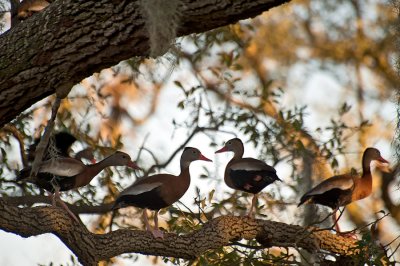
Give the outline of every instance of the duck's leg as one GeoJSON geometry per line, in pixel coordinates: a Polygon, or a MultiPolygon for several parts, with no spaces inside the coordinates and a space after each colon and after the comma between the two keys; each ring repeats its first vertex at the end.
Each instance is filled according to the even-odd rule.
{"type": "Polygon", "coordinates": [[[56,198],[55,191],[58,189],[59,192],[59,185],[58,185],[55,177],[53,177],[50,182],[54,190],[54,192],[53,193],[49,191],[48,194],[49,192],[49,197],[51,197],[52,204],[55,208],[56,204],[56,198]]]}
{"type": "Polygon", "coordinates": [[[62,208],[66,210],[69,215],[77,222],[79,223],[79,220],[75,215],[68,207],[65,203],[60,197],[60,193],[59,192],[60,188],[58,186],[56,187],[55,188],[54,197],[55,201],[58,201],[62,207],[62,208]]]}
{"type": "Polygon", "coordinates": [[[49,191],[47,196],[50,198],[52,205],[53,206],[55,207],[56,206],[56,202],[54,194],[50,192],[49,191]]]}
{"type": "Polygon", "coordinates": [[[356,233],[354,231],[346,232],[341,232],[340,228],[338,224],[339,219],[340,219],[344,212],[345,208],[344,206],[343,210],[338,209],[334,212],[333,221],[334,219],[334,224],[336,232],[342,236],[346,237],[350,237],[354,239],[358,239],[356,233]],[[338,218],[336,220],[336,211],[339,210],[340,212],[340,214],[338,218]]]}
{"type": "Polygon", "coordinates": [[[342,234],[338,223],[345,210],[345,207],[341,210],[338,208],[335,209],[332,216],[333,222],[334,223],[333,226],[334,226],[336,231],[338,234],[342,234]],[[340,214],[337,218],[337,211],[341,212],[340,213],[340,214]]]}
{"type": "Polygon", "coordinates": [[[340,228],[338,222],[343,212],[340,213],[339,217],[337,217],[337,211],[340,209],[335,209],[333,212],[332,216],[333,226],[334,226],[337,233],[340,233],[340,228]]]}
{"type": "Polygon", "coordinates": [[[259,195],[255,194],[254,195],[252,199],[252,202],[249,213],[246,215],[251,218],[253,218],[254,217],[253,212],[253,211],[255,207],[257,202],[258,196],[259,195]]]}
{"type": "Polygon", "coordinates": [[[143,209],[143,218],[145,226],[147,231],[152,231],[152,229],[148,221],[147,209],[143,209]]]}
{"type": "Polygon", "coordinates": [[[164,235],[162,231],[160,229],[159,231],[158,222],[158,214],[159,210],[156,210],[154,215],[154,219],[155,227],[153,231],[152,229],[152,233],[155,238],[164,238],[164,235]]]}

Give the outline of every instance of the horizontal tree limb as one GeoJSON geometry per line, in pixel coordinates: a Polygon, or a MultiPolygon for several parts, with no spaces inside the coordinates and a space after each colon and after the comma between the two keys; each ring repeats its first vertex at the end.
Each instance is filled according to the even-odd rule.
{"type": "Polygon", "coordinates": [[[0,199],[0,229],[26,237],[49,233],[56,235],[69,247],[83,265],[97,265],[97,262],[125,253],[133,253],[189,259],[194,259],[208,250],[222,247],[241,239],[255,239],[266,248],[273,247],[288,247],[301,248],[313,253],[321,249],[333,253],[350,257],[358,252],[355,240],[330,233],[328,230],[316,231],[312,228],[306,228],[299,226],[265,220],[253,219],[248,217],[226,216],[217,217],[203,225],[200,229],[184,235],[179,235],[172,233],[166,233],[164,239],[155,239],[152,234],[146,231],[122,229],[105,234],[95,234],[89,231],[83,224],[79,224],[72,220],[63,209],[50,206],[26,207],[21,208],[9,205],[5,200],[0,199]]]}
{"type": "MultiPolygon", "coordinates": [[[[38,101],[56,92],[64,94],[70,90],[73,86],[94,73],[115,65],[124,60],[137,56],[148,56],[150,51],[149,32],[147,25],[147,13],[143,11],[142,1],[136,0],[88,0],[84,1],[68,0],[54,2],[42,11],[19,24],[0,36],[0,127],[10,121],[23,111],[38,101]]],[[[222,1],[202,0],[197,1],[179,0],[179,20],[176,31],[176,37],[206,31],[233,23],[239,20],[256,16],[273,7],[280,5],[290,0],[226,0],[222,1]]]]}

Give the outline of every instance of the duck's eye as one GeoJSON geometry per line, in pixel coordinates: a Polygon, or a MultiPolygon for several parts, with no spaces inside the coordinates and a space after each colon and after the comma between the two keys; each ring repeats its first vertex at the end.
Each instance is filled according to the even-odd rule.
{"type": "Polygon", "coordinates": [[[196,154],[196,151],[194,150],[191,152],[194,154],[196,154]]]}
{"type": "Polygon", "coordinates": [[[230,141],[226,144],[231,145],[232,143],[230,141]]]}

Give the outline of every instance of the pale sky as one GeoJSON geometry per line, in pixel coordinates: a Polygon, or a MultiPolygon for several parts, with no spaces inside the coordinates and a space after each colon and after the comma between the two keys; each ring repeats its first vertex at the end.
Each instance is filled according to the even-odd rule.
{"type": "MultiPolygon", "coordinates": [[[[170,78],[169,83],[160,95],[159,105],[156,115],[136,131],[141,133],[135,140],[125,141],[125,150],[134,158],[137,154],[137,148],[142,142],[146,134],[150,133],[146,147],[153,147],[153,152],[164,154],[165,159],[179,145],[184,141],[188,133],[183,130],[173,131],[172,119],[185,119],[187,115],[176,107],[178,100],[183,98],[182,92],[173,85],[173,80],[182,79],[187,83],[187,75],[182,68],[177,67],[170,78]],[[163,135],[158,131],[161,127],[163,135]]],[[[293,85],[297,89],[288,89],[282,102],[289,107],[306,104],[308,105],[306,123],[311,133],[318,127],[327,125],[334,109],[343,101],[344,90],[332,76],[325,72],[320,71],[314,73],[301,88],[293,85]]],[[[16,266],[21,265],[48,265],[52,262],[56,265],[69,263],[72,254],[58,238],[50,234],[27,238],[22,238],[16,235],[0,231],[0,265],[16,266]]],[[[209,146],[209,139],[203,135],[199,135],[187,145],[199,148],[204,155],[215,162],[209,164],[201,161],[191,164],[192,179],[190,188],[181,200],[185,205],[192,206],[196,186],[200,187],[203,194],[207,194],[210,188],[216,189],[215,199],[221,199],[228,189],[222,181],[224,166],[231,157],[230,153],[214,155],[215,148],[209,146]],[[206,167],[212,172],[217,175],[206,179],[200,179],[197,174],[202,173],[202,167],[206,167]]],[[[388,126],[395,127],[396,107],[393,101],[379,105],[373,104],[368,106],[371,119],[377,111],[388,120],[388,126]]],[[[376,140],[376,142],[370,144],[381,150],[383,156],[389,160],[393,160],[389,141],[376,140]]],[[[277,165],[277,173],[285,182],[290,182],[289,169],[284,165],[277,165]]],[[[179,155],[174,160],[163,172],[179,174],[179,155]]],[[[135,263],[125,260],[117,265],[143,265],[144,262],[149,263],[146,256],[140,255],[139,261],[135,263]]],[[[257,151],[249,145],[245,145],[245,156],[258,157],[257,151]]],[[[222,133],[215,133],[217,143],[222,143],[233,136],[222,133]]],[[[286,222],[296,222],[295,218],[288,215],[286,222]]],[[[275,189],[275,183],[263,191],[267,192],[275,189]]],[[[299,73],[293,73],[293,79],[303,74],[299,68],[299,73]]],[[[82,216],[86,221],[94,218],[89,215],[82,216]]],[[[289,81],[288,88],[292,87],[289,81]]],[[[234,127],[228,130],[235,131],[234,127]]],[[[355,100],[349,97],[349,101],[355,100]]],[[[163,265],[160,259],[159,265],[163,265]]],[[[235,132],[240,136],[239,132],[235,132]]]]}

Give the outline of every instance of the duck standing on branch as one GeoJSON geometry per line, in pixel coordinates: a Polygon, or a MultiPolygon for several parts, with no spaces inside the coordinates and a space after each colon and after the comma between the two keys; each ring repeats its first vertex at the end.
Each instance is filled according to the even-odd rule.
{"type": "Polygon", "coordinates": [[[368,196],[372,193],[372,185],[371,162],[376,160],[376,167],[383,171],[388,171],[388,161],[381,157],[379,150],[370,147],[364,151],[362,159],[362,173],[361,177],[351,174],[346,174],[334,176],[327,179],[322,182],[303,195],[300,200],[299,206],[305,203],[319,204],[322,205],[327,206],[333,209],[333,213],[332,217],[337,232],[341,232],[338,224],[338,219],[336,219],[336,214],[339,207],[348,205],[352,202],[362,199],[368,196]]]}
{"type": "Polygon", "coordinates": [[[190,184],[190,176],[189,167],[192,162],[197,160],[212,161],[201,154],[201,153],[198,149],[190,147],[186,147],[183,152],[180,161],[181,172],[178,176],[167,174],[158,174],[142,178],[138,180],[132,185],[120,193],[113,207],[114,210],[130,206],[138,207],[143,209],[143,217],[146,229],[152,233],[154,237],[158,237],[163,238],[163,232],[158,229],[158,211],[163,208],[167,207],[171,205],[182,197],[188,189],[190,184]],[[148,221],[147,209],[153,210],[155,211],[154,220],[155,228],[151,227],[148,221]]]}
{"type": "Polygon", "coordinates": [[[51,193],[54,193],[52,200],[52,204],[56,206],[56,199],[72,217],[77,221],[78,221],[75,215],[71,212],[67,206],[61,199],[59,193],[61,191],[67,191],[88,185],[94,177],[107,167],[114,166],[127,166],[134,169],[139,169],[136,163],[132,162],[130,156],[123,152],[117,151],[117,152],[97,163],[89,165],[85,165],[81,161],[74,158],[66,157],[61,157],[52,159],[45,161],[40,164],[37,176],[35,180],[30,180],[28,179],[31,172],[31,167],[27,167],[21,170],[17,178],[17,181],[25,180],[29,182],[32,182],[41,188],[51,193]]]}
{"type": "Polygon", "coordinates": [[[224,179],[225,183],[231,188],[242,191],[254,194],[248,216],[253,218],[253,210],[257,201],[257,194],[267,186],[277,180],[281,181],[278,177],[275,169],[264,162],[253,158],[242,158],[244,151],[244,146],[242,141],[237,137],[226,142],[225,146],[214,153],[220,153],[230,151],[234,153],[234,155],[227,165],[225,170],[224,179]]]}

